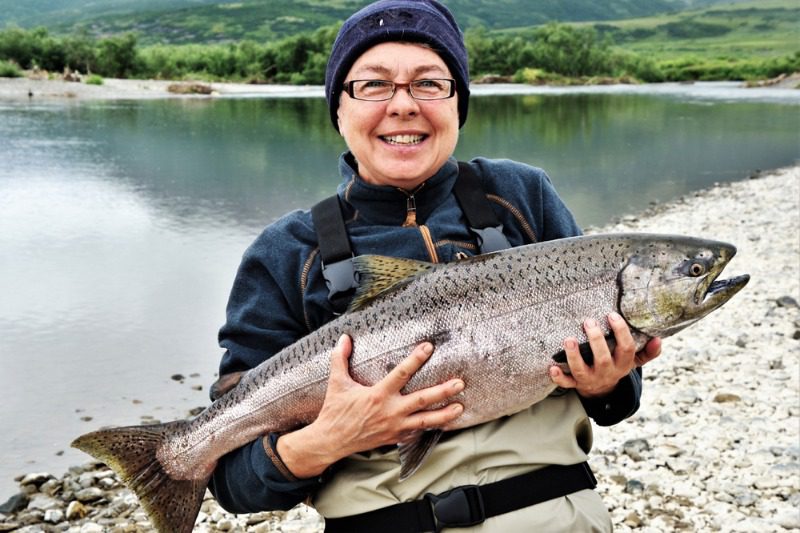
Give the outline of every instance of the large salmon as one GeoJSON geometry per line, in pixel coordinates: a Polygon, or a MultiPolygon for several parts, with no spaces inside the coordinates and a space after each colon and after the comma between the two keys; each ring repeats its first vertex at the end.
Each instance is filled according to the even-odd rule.
{"type": "Polygon", "coordinates": [[[464,405],[463,415],[445,427],[420,433],[417,439],[400,447],[401,477],[408,477],[420,466],[442,431],[464,428],[523,410],[546,397],[556,388],[547,371],[555,360],[565,367],[562,343],[570,335],[587,342],[581,326],[585,318],[596,318],[610,335],[606,317],[613,310],[625,317],[640,348],[653,336],[669,337],[724,304],[750,280],[746,274],[722,282],[716,279],[737,250],[731,244],[688,237],[650,234],[612,234],[571,238],[524,246],[443,265],[379,256],[359,256],[355,260],[361,286],[348,312],[286,348],[245,375],[236,386],[192,420],[101,430],[78,437],[72,445],[108,463],[135,492],[160,532],[191,532],[211,473],[219,457],[267,433],[288,431],[314,421],[321,407],[327,386],[330,352],[343,332],[353,337],[350,374],[362,384],[374,384],[411,352],[415,345],[427,339],[436,346],[434,354],[406,385],[409,392],[459,377],[467,384],[456,400],[464,405]]]}

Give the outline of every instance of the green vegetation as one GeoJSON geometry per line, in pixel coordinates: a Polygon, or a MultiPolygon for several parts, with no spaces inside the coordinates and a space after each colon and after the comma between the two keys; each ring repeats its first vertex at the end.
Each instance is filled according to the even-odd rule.
{"type": "Polygon", "coordinates": [[[729,57],[734,58],[772,58],[792,55],[799,49],[800,5],[790,0],[761,0],[714,6],[705,9],[688,11],[654,17],[630,19],[626,20],[582,23],[577,26],[592,26],[602,36],[610,38],[615,44],[633,52],[646,55],[658,60],[672,60],[680,56],[691,56],[709,58],[729,57]]]}
{"type": "Polygon", "coordinates": [[[12,28],[0,32],[0,60],[10,60],[26,69],[40,69],[52,72],[61,72],[67,69],[84,73],[92,73],[107,77],[131,78],[220,80],[305,84],[318,84],[323,82],[327,56],[339,27],[331,26],[263,45],[249,41],[220,45],[159,45],[140,47],[134,33],[94,40],[85,34],[56,37],[43,28],[28,30],[12,28]]]}
{"type": "MultiPolygon", "coordinates": [[[[477,25],[465,33],[473,79],[489,76],[529,83],[606,83],[612,81],[756,80],[800,71],[800,47],[796,38],[796,23],[800,18],[800,9],[787,0],[765,0],[705,8],[657,17],[576,24],[550,23],[539,27],[494,31],[477,25]]],[[[339,23],[263,43],[250,40],[212,44],[141,44],[139,34],[127,33],[96,39],[85,31],[58,37],[42,27],[30,30],[13,27],[0,31],[0,61],[4,61],[3,71],[14,73],[13,66],[59,72],[66,69],[108,77],[245,81],[259,83],[323,84],[327,57],[339,23]]],[[[327,14],[352,11],[346,0],[330,1],[327,14]]],[[[206,8],[232,11],[254,7],[246,2],[213,5],[206,8]]],[[[252,15],[254,21],[265,19],[252,15]]]]}
{"type": "Polygon", "coordinates": [[[12,61],[0,60],[0,77],[7,78],[14,78],[21,77],[23,74],[18,65],[12,61]]]}
{"type": "Polygon", "coordinates": [[[84,82],[85,83],[89,85],[103,85],[104,81],[103,77],[96,74],[92,74],[87,77],[84,82]]]}
{"type": "MultiPolygon", "coordinates": [[[[7,4],[0,12],[0,27],[12,22],[23,27],[45,26],[52,31],[66,34],[85,29],[97,36],[135,32],[143,45],[160,44],[206,44],[249,40],[266,43],[339,23],[355,10],[367,4],[371,0],[191,0],[41,0],[0,0],[0,5],[7,4]]],[[[494,30],[512,27],[537,26],[552,21],[571,22],[589,20],[607,20],[646,16],[685,8],[684,0],[520,0],[444,0],[464,29],[479,25],[494,30]]]]}

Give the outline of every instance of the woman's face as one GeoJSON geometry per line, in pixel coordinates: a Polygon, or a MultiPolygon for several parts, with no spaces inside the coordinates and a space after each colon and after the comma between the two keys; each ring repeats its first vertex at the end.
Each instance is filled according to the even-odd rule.
{"type": "MultiPolygon", "coordinates": [[[[357,161],[359,174],[366,182],[379,185],[389,185],[411,190],[433,175],[453,153],[457,142],[459,121],[457,95],[448,99],[422,101],[413,99],[406,87],[399,87],[391,99],[386,101],[365,101],[352,99],[344,90],[341,94],[338,116],[339,130],[357,161]]],[[[453,78],[440,56],[431,49],[411,43],[387,42],[372,47],[359,57],[349,71],[346,81],[369,79],[389,80],[399,84],[425,78],[453,78]]]]}

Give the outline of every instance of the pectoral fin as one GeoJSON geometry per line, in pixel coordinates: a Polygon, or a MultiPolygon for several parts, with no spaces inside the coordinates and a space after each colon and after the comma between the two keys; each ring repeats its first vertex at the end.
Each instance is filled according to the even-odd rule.
{"type": "Polygon", "coordinates": [[[414,474],[424,461],[430,454],[443,433],[441,430],[421,431],[411,439],[398,445],[400,458],[401,468],[399,480],[402,481],[414,474]]]}

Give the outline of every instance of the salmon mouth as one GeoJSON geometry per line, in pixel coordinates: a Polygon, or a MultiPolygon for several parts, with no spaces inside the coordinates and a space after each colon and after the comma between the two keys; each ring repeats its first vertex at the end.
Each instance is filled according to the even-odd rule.
{"type": "Polygon", "coordinates": [[[723,305],[749,282],[750,276],[745,274],[725,279],[718,279],[737,251],[735,246],[722,242],[716,255],[717,259],[699,286],[695,294],[695,305],[705,314],[723,305]]]}
{"type": "Polygon", "coordinates": [[[717,301],[722,300],[722,304],[729,299],[737,292],[743,288],[750,281],[750,275],[746,274],[723,280],[715,280],[709,285],[704,298],[704,303],[710,299],[717,301]]]}

